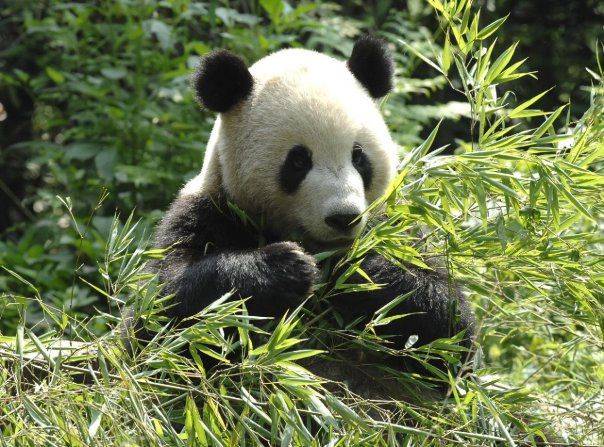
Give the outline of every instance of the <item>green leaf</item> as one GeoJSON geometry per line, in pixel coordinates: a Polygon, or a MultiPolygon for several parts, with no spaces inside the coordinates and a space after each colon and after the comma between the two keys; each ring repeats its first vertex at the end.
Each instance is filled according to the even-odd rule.
{"type": "Polygon", "coordinates": [[[550,114],[547,118],[539,127],[534,133],[534,137],[541,137],[544,133],[553,128],[553,123],[559,116],[563,110],[568,105],[561,105],[557,110],[550,114]]]}
{"type": "MultiPolygon", "coordinates": [[[[189,445],[196,445],[194,438],[202,445],[208,445],[207,439],[205,433],[204,427],[201,421],[201,417],[194,400],[190,395],[187,394],[185,408],[185,431],[188,435],[189,445]]],[[[222,445],[219,441],[218,445],[222,445]]]]}
{"type": "Polygon", "coordinates": [[[590,220],[595,221],[594,217],[591,214],[585,207],[572,193],[568,188],[563,185],[564,184],[559,183],[554,185],[558,191],[562,193],[574,206],[579,212],[590,219],[590,220]]]}
{"type": "Polygon", "coordinates": [[[467,38],[467,45],[462,49],[465,55],[472,49],[472,43],[476,40],[476,36],[478,32],[478,27],[480,19],[480,9],[475,15],[467,31],[466,40],[467,38]]]}
{"type": "Polygon", "coordinates": [[[65,77],[58,71],[49,66],[48,66],[44,68],[46,69],[45,70],[48,75],[56,84],[60,85],[64,83],[65,81],[65,77]]]}
{"type": "Polygon", "coordinates": [[[416,290],[403,294],[393,299],[385,305],[380,308],[374,312],[375,318],[378,319],[385,317],[389,312],[397,306],[403,301],[409,298],[415,291],[416,290]]]}
{"type": "Polygon", "coordinates": [[[414,48],[408,43],[405,41],[401,39],[397,39],[400,43],[410,50],[413,54],[420,58],[423,61],[432,67],[440,73],[444,75],[445,74],[441,68],[434,62],[429,59],[420,52],[414,48]]]}
{"type": "Polygon", "coordinates": [[[102,420],[103,414],[103,410],[92,407],[90,410],[90,422],[88,428],[88,434],[90,439],[94,439],[99,428],[102,420]]]}
{"type": "Polygon", "coordinates": [[[105,68],[101,69],[101,74],[107,78],[113,80],[118,80],[124,78],[128,74],[127,70],[122,67],[107,67],[109,68],[105,68]]]}
{"type": "Polygon", "coordinates": [[[270,18],[273,23],[276,24],[279,22],[284,9],[283,0],[260,0],[260,4],[265,11],[266,11],[270,18]]]}
{"type": "Polygon", "coordinates": [[[486,192],[482,181],[477,177],[475,184],[475,191],[480,213],[483,225],[486,226],[487,222],[488,213],[486,201],[486,192]]]}
{"type": "Polygon", "coordinates": [[[447,74],[451,64],[452,56],[451,46],[450,43],[449,34],[447,33],[443,50],[442,61],[442,69],[445,74],[447,74]]]}
{"type": "Polygon", "coordinates": [[[443,12],[444,12],[444,7],[441,1],[439,0],[428,0],[428,3],[434,8],[438,11],[443,12]]]}
{"type": "MultiPolygon", "coordinates": [[[[517,118],[521,116],[520,112],[526,109],[540,99],[551,90],[551,88],[543,92],[524,102],[513,109],[509,114],[509,118],[517,118]]],[[[543,112],[538,111],[542,114],[543,112]]],[[[530,115],[533,116],[535,115],[530,115]]]]}
{"type": "Polygon", "coordinates": [[[66,161],[73,160],[86,160],[91,158],[95,156],[102,148],[96,144],[87,142],[77,142],[71,144],[66,147],[65,154],[64,156],[66,161]]]}
{"type": "MultiPolygon", "coordinates": [[[[466,5],[463,16],[462,15],[461,25],[459,31],[462,34],[466,32],[468,26],[469,20],[472,10],[473,9],[469,6],[471,5],[471,1],[469,1],[466,5]]],[[[452,28],[456,28],[454,23],[453,25],[452,23],[452,28]]],[[[461,11],[459,8],[458,13],[461,11]]],[[[459,3],[463,3],[463,0],[462,2],[459,3]]]]}
{"type": "Polygon", "coordinates": [[[492,84],[505,68],[508,64],[512,58],[517,47],[518,43],[515,43],[503,52],[499,57],[493,64],[489,69],[486,76],[486,80],[487,84],[492,84]]]}
{"type": "MultiPolygon", "coordinates": [[[[487,50],[485,54],[483,54],[480,52],[477,65],[476,75],[476,79],[482,81],[486,75],[491,56],[495,46],[495,42],[493,42],[487,50]]],[[[481,51],[483,48],[481,45],[481,51]]]]}
{"type": "Polygon", "coordinates": [[[276,355],[273,359],[273,361],[276,365],[280,362],[290,362],[315,356],[325,352],[324,350],[306,349],[301,349],[303,350],[298,350],[286,352],[276,355]]]}
{"type": "Polygon", "coordinates": [[[160,47],[164,50],[168,50],[172,48],[174,41],[172,34],[172,27],[163,21],[156,19],[150,19],[143,22],[143,28],[146,34],[150,37],[155,37],[159,43],[160,47]]]}
{"type": "Polygon", "coordinates": [[[114,178],[115,170],[115,166],[117,162],[118,158],[118,153],[116,149],[106,149],[99,152],[95,157],[95,164],[97,171],[98,175],[107,180],[110,180],[114,178]]]}
{"type": "Polygon", "coordinates": [[[506,15],[506,16],[494,21],[478,32],[476,39],[478,40],[482,40],[487,38],[497,31],[502,24],[506,21],[510,14],[506,15]]]}

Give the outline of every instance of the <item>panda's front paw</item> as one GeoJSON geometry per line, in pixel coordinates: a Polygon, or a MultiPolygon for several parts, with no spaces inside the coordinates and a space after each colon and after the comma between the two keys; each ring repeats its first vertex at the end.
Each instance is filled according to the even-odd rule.
{"type": "Polygon", "coordinates": [[[262,249],[264,262],[267,268],[270,272],[271,282],[271,286],[275,288],[274,292],[286,299],[294,299],[299,300],[304,298],[310,293],[312,288],[319,276],[319,272],[314,258],[305,252],[298,244],[291,242],[280,242],[267,245],[262,249]]]}

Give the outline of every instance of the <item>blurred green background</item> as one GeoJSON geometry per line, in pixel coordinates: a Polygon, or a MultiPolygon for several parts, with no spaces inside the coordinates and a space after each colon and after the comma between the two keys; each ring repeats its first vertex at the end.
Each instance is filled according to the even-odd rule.
{"type": "MultiPolygon", "coordinates": [[[[273,50],[289,46],[311,48],[342,58],[349,56],[355,37],[364,32],[372,32],[391,42],[397,65],[397,86],[385,105],[385,114],[396,141],[405,149],[419,143],[441,118],[445,119],[434,147],[468,140],[467,107],[442,76],[407,51],[400,38],[429,54],[436,49],[442,33],[428,4],[424,0],[316,2],[248,1],[81,1],[0,1],[0,101],[4,109],[0,118],[0,263],[34,283],[46,302],[85,316],[93,306],[103,308],[104,299],[75,279],[97,276],[96,261],[102,259],[108,227],[115,212],[126,217],[134,207],[137,216],[144,219],[147,235],[180,186],[200,169],[205,144],[215,116],[198,110],[191,96],[187,80],[199,57],[214,48],[228,48],[252,63],[273,50]],[[68,207],[55,196],[72,198],[68,207]],[[77,228],[71,223],[70,212],[78,223],[77,228]]],[[[527,77],[513,85],[518,101],[555,86],[540,104],[547,110],[572,100],[570,117],[578,117],[589,107],[589,76],[583,67],[595,64],[595,51],[604,18],[604,2],[593,0],[552,1],[542,0],[482,0],[474,3],[482,11],[481,22],[486,24],[509,12],[507,23],[498,35],[502,47],[519,40],[518,54],[528,58],[527,69],[540,71],[536,79],[527,77]]],[[[0,292],[26,293],[27,286],[0,270],[0,292]]],[[[11,333],[18,319],[13,309],[0,305],[0,332],[11,333]]],[[[45,325],[34,308],[27,315],[29,322],[45,325]]]]}

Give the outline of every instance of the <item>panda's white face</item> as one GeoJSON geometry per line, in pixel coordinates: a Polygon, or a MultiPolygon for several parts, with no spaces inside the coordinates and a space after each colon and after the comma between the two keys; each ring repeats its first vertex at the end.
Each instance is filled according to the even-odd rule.
{"type": "Polygon", "coordinates": [[[304,50],[284,50],[263,59],[250,68],[254,81],[254,88],[249,98],[229,112],[222,114],[215,125],[200,180],[184,189],[192,190],[205,183],[204,189],[214,189],[219,181],[235,204],[248,212],[265,214],[267,226],[284,238],[298,240],[308,247],[347,245],[361,230],[367,218],[363,213],[369,204],[381,195],[394,174],[397,160],[397,151],[379,111],[371,98],[342,62],[318,53],[304,50]],[[219,166],[220,176],[214,174],[219,166]]]}

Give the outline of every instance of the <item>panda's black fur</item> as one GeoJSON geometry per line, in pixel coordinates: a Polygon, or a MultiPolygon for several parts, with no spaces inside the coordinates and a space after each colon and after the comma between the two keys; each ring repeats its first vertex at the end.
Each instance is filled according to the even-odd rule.
{"type": "Polygon", "coordinates": [[[250,94],[253,86],[253,79],[242,59],[226,50],[217,50],[204,59],[204,64],[200,65],[192,79],[192,86],[196,94],[197,101],[207,109],[216,112],[226,112],[250,94]]]}
{"type": "MultiPolygon", "coordinates": [[[[280,318],[286,310],[296,308],[306,297],[318,275],[313,259],[295,242],[278,240],[277,235],[266,233],[260,236],[269,243],[258,249],[259,236],[230,211],[223,195],[214,199],[201,196],[187,196],[175,199],[157,229],[156,245],[160,248],[173,247],[159,266],[160,279],[165,285],[163,293],[176,295],[168,315],[180,319],[193,315],[231,290],[236,290],[241,297],[253,297],[246,303],[250,314],[280,318]]],[[[374,283],[383,285],[380,289],[364,292],[342,293],[333,298],[333,305],[351,321],[360,317],[368,317],[398,296],[415,291],[408,299],[403,300],[391,314],[410,314],[379,329],[382,334],[395,336],[392,340],[396,348],[402,348],[411,335],[419,335],[419,344],[425,344],[438,338],[449,337],[465,329],[467,339],[471,338],[473,329],[473,316],[464,297],[446,274],[435,270],[425,270],[410,266],[403,269],[391,263],[375,252],[365,257],[361,267],[374,283]]],[[[350,284],[367,282],[357,274],[348,279],[350,284]]]]}
{"type": "Polygon", "coordinates": [[[294,193],[300,184],[312,168],[312,156],[309,149],[305,146],[301,145],[297,145],[290,149],[287,156],[280,169],[279,176],[279,183],[281,188],[285,193],[290,194],[294,193]]]}
{"type": "Polygon", "coordinates": [[[254,315],[281,317],[287,309],[293,309],[305,298],[318,275],[313,259],[294,243],[285,241],[276,242],[274,236],[267,234],[261,236],[273,242],[258,250],[259,235],[244,225],[238,217],[230,211],[223,194],[215,198],[196,196],[180,197],[173,203],[157,229],[156,246],[163,248],[174,246],[160,264],[160,280],[165,283],[164,294],[176,294],[169,315],[181,319],[197,313],[213,301],[232,290],[237,290],[241,297],[253,297],[247,304],[248,311],[254,315]]]}
{"type": "MultiPolygon", "coordinates": [[[[250,314],[280,318],[287,310],[296,307],[307,298],[318,277],[318,269],[313,257],[308,254],[305,247],[274,230],[260,235],[248,227],[230,210],[227,202],[232,199],[223,187],[210,193],[181,194],[172,204],[157,228],[156,243],[157,248],[170,248],[166,257],[156,266],[161,282],[165,284],[163,294],[174,294],[173,306],[166,312],[177,320],[193,315],[223,295],[235,289],[237,296],[249,299],[246,304],[250,314]],[[259,248],[259,237],[266,243],[259,248]]],[[[402,268],[391,263],[377,253],[369,253],[360,266],[374,283],[384,285],[378,290],[339,294],[330,302],[346,320],[367,322],[374,312],[402,294],[413,292],[410,297],[402,301],[390,314],[409,314],[384,326],[377,326],[379,334],[389,336],[393,348],[402,349],[411,335],[419,336],[416,346],[465,331],[465,345],[469,346],[473,333],[474,318],[465,298],[445,273],[408,266],[402,268]]],[[[195,77],[193,83],[199,102],[211,110],[221,112],[229,110],[250,94],[253,82],[242,61],[221,50],[206,57],[195,77]]],[[[392,87],[393,63],[383,42],[370,37],[360,39],[348,63],[348,68],[372,97],[384,96],[392,87]]],[[[303,156],[296,164],[301,170],[298,178],[290,172],[283,176],[286,165],[281,167],[281,187],[286,194],[293,194],[312,165],[312,157],[305,161],[303,156]]],[[[372,177],[371,163],[366,159],[367,166],[358,168],[366,188],[372,177]]],[[[348,279],[350,283],[366,282],[358,274],[348,279]]],[[[293,147],[293,151],[307,151],[305,147],[293,147]]]]}
{"type": "Polygon", "coordinates": [[[367,90],[373,98],[379,98],[384,96],[392,90],[392,81],[394,73],[394,65],[388,49],[384,42],[371,36],[367,35],[358,39],[354,46],[353,51],[347,63],[348,68],[367,90]]]}

